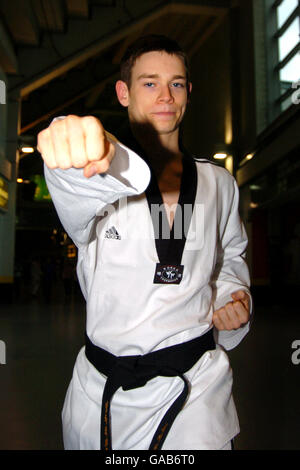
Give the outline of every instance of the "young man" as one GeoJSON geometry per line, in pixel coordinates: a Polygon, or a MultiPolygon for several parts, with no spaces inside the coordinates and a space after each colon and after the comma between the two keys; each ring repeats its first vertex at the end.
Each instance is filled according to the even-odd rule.
{"type": "Polygon", "coordinates": [[[225,349],[234,348],[248,332],[250,315],[249,274],[244,260],[247,238],[238,213],[238,190],[235,180],[226,170],[206,160],[192,158],[180,145],[179,131],[192,88],[184,54],[176,43],[162,36],[150,36],[137,40],[125,55],[121,65],[121,79],[116,84],[116,92],[121,105],[127,107],[130,129],[121,143],[104,131],[100,122],[94,117],[67,116],[56,120],[38,136],[38,148],[44,158],[47,183],[60,218],[65,228],[78,247],[78,276],[87,305],[86,344],[79,352],[63,409],[64,444],[66,449],[187,449],[217,449],[230,448],[230,442],[240,429],[232,396],[232,375],[225,349]]]}

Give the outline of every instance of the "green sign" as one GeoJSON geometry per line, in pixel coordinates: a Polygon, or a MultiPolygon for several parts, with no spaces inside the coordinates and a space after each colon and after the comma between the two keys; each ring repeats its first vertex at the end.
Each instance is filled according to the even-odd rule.
{"type": "Polygon", "coordinates": [[[30,178],[37,186],[35,191],[34,198],[35,201],[50,201],[51,197],[48,190],[45,179],[43,175],[34,175],[34,176],[30,178]]]}

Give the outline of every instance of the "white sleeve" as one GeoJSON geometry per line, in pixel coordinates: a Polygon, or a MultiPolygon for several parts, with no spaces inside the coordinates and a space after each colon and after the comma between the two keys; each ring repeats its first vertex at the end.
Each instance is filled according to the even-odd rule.
{"type": "Polygon", "coordinates": [[[61,222],[64,228],[72,240],[78,247],[88,243],[92,227],[96,216],[100,214],[106,206],[123,197],[135,195],[142,193],[148,186],[150,179],[150,172],[149,168],[144,161],[139,156],[119,142],[114,141],[116,152],[109,169],[106,173],[87,178],[83,174],[83,169],[71,168],[67,170],[57,169],[51,170],[44,164],[44,169],[46,181],[51,197],[61,222]]]}
{"type": "Polygon", "coordinates": [[[252,318],[252,301],[250,293],[250,279],[248,267],[245,260],[245,257],[248,241],[245,229],[239,214],[239,191],[235,180],[232,178],[233,189],[230,203],[227,208],[226,212],[223,216],[220,225],[220,236],[218,250],[218,256],[213,281],[214,311],[224,306],[227,302],[232,301],[231,293],[241,289],[246,291],[250,295],[251,303],[250,309],[251,315],[250,321],[245,325],[239,329],[230,331],[214,329],[215,341],[227,350],[232,349],[237,346],[248,332],[252,318]]]}

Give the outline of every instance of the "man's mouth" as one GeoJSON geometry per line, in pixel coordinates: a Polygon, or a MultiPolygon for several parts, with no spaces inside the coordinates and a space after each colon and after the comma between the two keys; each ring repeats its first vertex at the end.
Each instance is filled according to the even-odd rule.
{"type": "Polygon", "coordinates": [[[172,117],[176,114],[175,111],[159,111],[157,112],[153,112],[152,114],[156,115],[154,116],[163,117],[172,117]]]}

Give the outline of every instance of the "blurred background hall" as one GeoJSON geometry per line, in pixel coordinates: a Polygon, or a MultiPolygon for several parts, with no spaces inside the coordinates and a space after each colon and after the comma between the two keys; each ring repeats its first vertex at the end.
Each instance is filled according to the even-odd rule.
{"type": "Polygon", "coordinates": [[[236,449],[300,449],[299,399],[300,367],[300,329],[298,295],[300,288],[300,10],[300,0],[144,0],[0,0],[0,424],[0,449],[62,450],[60,412],[77,353],[84,343],[85,306],[75,275],[77,251],[57,218],[45,183],[41,158],[36,149],[36,136],[55,116],[70,114],[93,115],[99,118],[107,130],[117,135],[125,125],[126,114],[117,101],[114,90],[121,57],[129,43],[141,35],[152,33],[166,34],[177,40],[189,54],[193,86],[192,97],[184,124],[184,144],[192,153],[212,160],[225,167],[236,177],[240,190],[240,212],[249,237],[248,261],[250,269],[255,310],[251,332],[237,348],[229,352],[234,376],[234,393],[242,430],[235,443],[236,449]]]}

